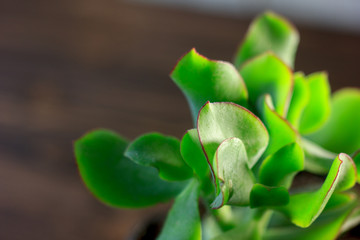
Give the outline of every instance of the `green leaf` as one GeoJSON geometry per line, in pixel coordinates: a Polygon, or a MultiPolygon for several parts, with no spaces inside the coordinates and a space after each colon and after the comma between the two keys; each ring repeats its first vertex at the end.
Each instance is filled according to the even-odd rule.
{"type": "Polygon", "coordinates": [[[197,53],[195,49],[193,49],[183,56],[179,61],[170,75],[172,79],[183,92],[188,100],[193,118],[195,123],[199,110],[207,101],[216,102],[223,102],[221,101],[233,102],[242,105],[246,104],[248,94],[244,83],[236,68],[232,64],[227,62],[210,60],[203,56],[197,53]]]}
{"type": "Polygon", "coordinates": [[[255,184],[252,189],[251,191],[250,198],[250,204],[251,208],[264,207],[280,206],[285,205],[289,203],[289,194],[286,188],[282,187],[271,187],[260,184],[255,184]]]}
{"type": "MultiPolygon", "coordinates": [[[[199,114],[197,125],[200,141],[202,145],[208,161],[212,160],[219,145],[226,139],[234,137],[239,138],[243,143],[245,147],[248,159],[248,164],[250,168],[253,167],[256,162],[265,150],[269,140],[269,136],[266,129],[261,120],[248,110],[238,105],[231,103],[213,103],[207,102],[200,111],[199,114]]],[[[209,162],[210,166],[214,165],[210,162],[209,162]]]]}
{"type": "Polygon", "coordinates": [[[89,190],[100,200],[109,205],[117,207],[143,207],[152,205],[160,202],[164,202],[169,200],[178,194],[184,188],[184,182],[171,183],[161,180],[155,168],[138,165],[124,156],[123,154],[127,146],[127,141],[113,132],[106,130],[96,130],[87,134],[75,142],[75,154],[80,174],[89,190]]]}
{"type": "Polygon", "coordinates": [[[229,138],[222,142],[216,152],[213,162],[215,176],[219,182],[217,190],[218,195],[212,204],[211,207],[216,209],[221,207],[225,204],[238,205],[248,205],[249,203],[250,192],[255,181],[255,179],[248,165],[249,164],[245,147],[242,141],[237,138],[229,138]]]}
{"type": "Polygon", "coordinates": [[[238,239],[245,240],[259,240],[263,239],[260,236],[259,230],[256,224],[248,224],[244,226],[239,226],[235,228],[221,234],[220,234],[210,240],[234,240],[238,239]]]}
{"type": "Polygon", "coordinates": [[[298,133],[294,130],[290,124],[275,111],[270,95],[264,95],[259,100],[260,105],[259,107],[262,117],[262,119],[269,132],[270,138],[269,144],[264,155],[265,156],[270,155],[276,152],[281,148],[286,145],[297,141],[298,137],[298,133]]]}
{"type": "Polygon", "coordinates": [[[304,169],[304,154],[302,148],[296,143],[291,143],[286,145],[273,154],[269,156],[263,161],[259,171],[259,181],[263,184],[269,186],[281,186],[289,188],[296,173],[304,169]]]}
{"type": "Polygon", "coordinates": [[[299,35],[297,29],[289,22],[284,18],[272,12],[266,12],[254,20],[250,26],[242,45],[239,48],[235,57],[235,65],[238,67],[244,63],[245,61],[269,50],[273,51],[277,55],[288,65],[293,68],[294,64],[295,56],[299,40],[299,35]]]}
{"type": "Polygon", "coordinates": [[[212,183],[210,176],[210,167],[208,163],[199,140],[197,129],[191,129],[186,132],[181,141],[180,150],[182,156],[186,163],[191,167],[198,177],[201,184],[201,189],[204,191],[202,192],[208,201],[212,201],[214,194],[214,186],[212,183]]]}
{"type": "Polygon", "coordinates": [[[309,172],[316,174],[324,175],[327,174],[333,162],[333,159],[336,158],[337,154],[331,152],[324,149],[313,142],[310,141],[304,138],[300,140],[305,153],[305,169],[309,172]]]}
{"type": "Polygon", "coordinates": [[[353,155],[353,159],[357,169],[357,182],[360,183],[360,149],[353,155]]]}
{"type": "Polygon", "coordinates": [[[344,191],[354,186],[356,179],[356,170],[353,161],[348,155],[341,152],[334,161],[332,166],[321,188],[316,191],[291,195],[289,204],[286,206],[275,208],[283,213],[296,225],[304,228],[310,226],[321,213],[328,202],[334,191],[341,192],[339,191],[344,191]]]}
{"type": "Polygon", "coordinates": [[[305,108],[308,104],[310,99],[310,93],[309,89],[308,84],[303,73],[295,73],[294,76],[294,86],[293,95],[290,104],[289,110],[287,116],[288,121],[291,123],[294,128],[298,129],[299,127],[301,117],[303,112],[305,108]]]}
{"type": "Polygon", "coordinates": [[[360,148],[360,129],[359,125],[360,121],[360,89],[348,88],[336,92],[333,96],[331,103],[331,114],[328,121],[326,123],[320,130],[308,136],[313,141],[317,143],[326,149],[335,152],[343,152],[351,154],[360,148]]]}
{"type": "Polygon", "coordinates": [[[208,240],[212,239],[217,236],[221,234],[222,234],[223,231],[217,220],[215,216],[211,214],[206,214],[202,219],[202,236],[203,240],[208,240]]]}
{"type": "Polygon", "coordinates": [[[348,231],[353,228],[360,224],[360,210],[359,201],[357,201],[357,205],[355,207],[351,212],[349,216],[347,217],[345,222],[343,224],[340,231],[342,233],[348,231]]]}
{"type": "Polygon", "coordinates": [[[257,211],[251,209],[249,210],[253,210],[247,215],[243,217],[248,218],[251,213],[250,220],[243,222],[240,218],[240,224],[233,229],[222,234],[216,236],[211,240],[232,240],[236,239],[247,240],[263,240],[263,235],[266,229],[267,225],[272,213],[271,211],[264,212],[263,210],[257,211]]]}
{"type": "MultiPolygon", "coordinates": [[[[338,193],[340,192],[336,192],[332,194],[332,195],[321,214],[314,222],[308,229],[315,224],[322,220],[327,218],[328,213],[334,211],[332,210],[337,210],[342,209],[343,206],[350,204],[354,206],[355,208],[354,202],[356,199],[356,195],[351,192],[346,192],[338,193]]],[[[278,229],[292,227],[300,229],[304,229],[293,225],[284,215],[279,212],[275,211],[273,211],[272,218],[268,226],[270,230],[272,228],[278,229]]]]}
{"type": "Polygon", "coordinates": [[[306,77],[309,90],[310,94],[310,98],[307,105],[304,110],[300,119],[299,130],[301,134],[308,134],[313,132],[317,130],[325,123],[329,116],[330,112],[330,88],[327,73],[323,72],[318,72],[310,75],[306,77]]]}
{"type": "Polygon", "coordinates": [[[165,136],[161,134],[157,133],[150,133],[139,137],[131,143],[126,150],[124,155],[138,164],[146,166],[150,166],[154,167],[159,170],[159,175],[162,179],[170,181],[176,181],[189,179],[194,175],[191,169],[184,161],[180,153],[180,142],[176,138],[165,136]]]}
{"type": "Polygon", "coordinates": [[[276,56],[272,52],[267,52],[252,59],[244,64],[240,70],[240,72],[245,82],[249,92],[249,100],[252,105],[256,105],[258,98],[265,94],[270,94],[274,101],[275,109],[282,116],[286,116],[292,95],[293,83],[293,72],[276,56]]]}
{"type": "MultiPolygon", "coordinates": [[[[234,228],[234,227],[240,225],[239,218],[241,218],[243,212],[239,213],[240,212],[235,212],[233,207],[229,205],[225,205],[218,209],[212,209],[211,212],[212,216],[216,219],[217,223],[222,230],[223,231],[227,231],[234,228]]],[[[205,229],[208,226],[204,226],[205,229]]]]}
{"type": "Polygon", "coordinates": [[[165,222],[164,226],[160,235],[157,239],[160,240],[201,240],[201,224],[199,211],[198,207],[199,189],[199,185],[196,179],[193,179],[180,195],[176,199],[174,204],[171,209],[165,222]]]}
{"type": "MultiPolygon", "coordinates": [[[[353,210],[354,202],[356,199],[353,197],[348,197],[337,194],[336,195],[342,198],[334,201],[340,201],[335,206],[328,210],[324,211],[316,221],[312,225],[307,228],[299,228],[294,226],[290,226],[271,228],[265,233],[264,239],[267,240],[304,240],[302,239],[311,240],[332,240],[338,237],[342,227],[353,210]]],[[[327,207],[334,200],[334,195],[329,201],[327,207]]]]}
{"type": "Polygon", "coordinates": [[[204,178],[208,177],[209,173],[209,166],[203,151],[201,145],[198,134],[197,129],[191,129],[186,132],[181,141],[180,151],[182,156],[185,161],[194,171],[201,179],[204,178]]]}

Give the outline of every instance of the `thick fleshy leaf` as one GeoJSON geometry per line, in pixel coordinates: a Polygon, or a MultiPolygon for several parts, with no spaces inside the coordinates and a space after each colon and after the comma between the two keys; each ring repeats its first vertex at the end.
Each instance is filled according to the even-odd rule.
{"type": "Polygon", "coordinates": [[[150,133],[139,137],[131,143],[128,147],[125,152],[125,156],[132,160],[138,164],[146,166],[150,166],[154,167],[159,170],[159,175],[162,179],[172,181],[186,180],[192,177],[193,173],[191,169],[184,161],[180,153],[180,142],[176,138],[165,136],[161,134],[157,133],[150,133]]]}
{"type": "Polygon", "coordinates": [[[244,63],[247,60],[269,50],[273,51],[277,55],[288,65],[293,68],[294,64],[295,56],[299,40],[299,35],[297,29],[292,24],[282,17],[272,12],[265,12],[264,14],[256,18],[251,24],[244,41],[240,46],[235,57],[235,64],[237,67],[244,63]]]}
{"type": "Polygon", "coordinates": [[[251,208],[264,207],[282,206],[288,204],[289,202],[289,194],[286,188],[282,187],[271,187],[260,184],[255,184],[252,189],[251,191],[250,198],[250,204],[251,208]]]}
{"type": "Polygon", "coordinates": [[[360,149],[353,155],[353,159],[357,169],[357,182],[360,183],[360,149]]]}
{"type": "Polygon", "coordinates": [[[156,169],[139,165],[124,156],[123,154],[128,144],[127,141],[115,133],[107,130],[96,130],[87,134],[75,142],[75,154],[80,174],[86,185],[95,196],[106,204],[117,207],[143,207],[152,205],[160,202],[164,202],[169,200],[178,194],[183,188],[186,182],[177,182],[172,183],[161,180],[156,169]]]}
{"type": "Polygon", "coordinates": [[[199,138],[198,134],[197,129],[191,129],[186,132],[181,141],[181,146],[180,148],[181,154],[186,163],[188,164],[201,179],[207,177],[209,174],[209,166],[203,151],[202,148],[199,138]]]}
{"type": "Polygon", "coordinates": [[[329,116],[330,112],[330,88],[327,73],[323,72],[318,72],[310,75],[306,77],[309,91],[309,96],[310,98],[308,103],[304,110],[300,119],[299,130],[301,134],[308,134],[313,132],[317,130],[325,123],[329,116]]]}
{"type": "Polygon", "coordinates": [[[250,208],[251,212],[239,219],[239,223],[237,227],[215,237],[210,240],[233,240],[237,239],[246,240],[259,240],[263,239],[264,230],[266,229],[269,220],[271,216],[271,211],[263,212],[260,214],[256,214],[260,212],[258,210],[257,212],[250,208]],[[245,222],[241,220],[246,219],[245,222]]]}
{"type": "Polygon", "coordinates": [[[246,240],[261,240],[260,231],[262,229],[258,229],[261,227],[257,227],[256,224],[248,224],[244,226],[239,226],[231,230],[221,234],[211,239],[212,240],[233,240],[237,239],[246,240]]]}
{"type": "Polygon", "coordinates": [[[248,94],[244,83],[236,68],[232,64],[227,62],[210,60],[203,56],[197,53],[195,49],[193,49],[183,56],[179,61],[170,75],[173,80],[184,93],[190,106],[192,115],[195,123],[199,110],[207,101],[216,102],[220,102],[224,101],[229,102],[233,102],[242,105],[246,104],[248,94]]]}
{"type": "Polygon", "coordinates": [[[202,234],[203,240],[211,240],[217,236],[221,235],[224,232],[219,224],[219,223],[214,215],[210,214],[206,215],[202,218],[202,234]]]}
{"type": "Polygon", "coordinates": [[[346,192],[337,192],[333,193],[326,206],[324,209],[324,215],[327,214],[331,211],[340,209],[345,206],[350,205],[353,207],[357,207],[355,206],[358,205],[357,201],[357,198],[356,194],[350,191],[346,192]]]}
{"type": "Polygon", "coordinates": [[[197,129],[191,129],[186,132],[181,141],[180,151],[182,156],[185,161],[193,170],[198,177],[200,182],[203,195],[203,197],[206,197],[208,201],[212,201],[214,197],[214,186],[210,177],[210,167],[208,163],[199,140],[197,129]]]}
{"type": "Polygon", "coordinates": [[[212,166],[212,161],[214,158],[215,153],[219,145],[226,139],[234,137],[239,138],[243,143],[245,147],[248,159],[248,164],[251,169],[265,150],[269,140],[269,136],[267,131],[261,120],[248,110],[238,105],[231,103],[213,103],[207,102],[202,108],[199,113],[197,124],[197,127],[201,144],[208,160],[210,165],[212,166]]]}
{"type": "Polygon", "coordinates": [[[360,224],[360,205],[358,200],[357,203],[357,204],[350,214],[346,219],[346,220],[343,224],[340,231],[342,233],[348,231],[353,228],[360,224]]]}
{"type": "Polygon", "coordinates": [[[201,240],[201,224],[199,210],[198,206],[199,190],[199,185],[196,179],[193,179],[180,195],[176,198],[174,204],[171,209],[168,215],[161,233],[157,240],[201,240]]]}
{"type": "Polygon", "coordinates": [[[296,225],[304,228],[310,226],[321,213],[325,207],[333,193],[336,191],[344,191],[354,186],[356,179],[356,170],[353,161],[348,155],[341,152],[334,161],[328,174],[322,186],[317,191],[297,194],[291,196],[289,204],[283,207],[275,208],[282,212],[296,225]]]}
{"type": "Polygon", "coordinates": [[[343,152],[351,154],[360,148],[360,89],[348,88],[336,92],[333,96],[331,103],[331,114],[328,121],[325,124],[320,130],[308,136],[312,140],[328,150],[335,152],[343,152]]]}
{"type": "Polygon", "coordinates": [[[324,175],[327,174],[332,164],[334,159],[336,158],[337,154],[331,152],[308,140],[303,138],[302,140],[301,138],[301,143],[305,153],[305,169],[309,172],[316,174],[324,175]]]}
{"type": "Polygon", "coordinates": [[[270,155],[278,151],[278,150],[286,145],[297,141],[298,137],[297,133],[288,122],[277,113],[274,108],[270,95],[264,95],[259,100],[259,108],[262,119],[269,132],[270,138],[269,144],[264,155],[270,155]]]}
{"type": "MultiPolygon", "coordinates": [[[[236,211],[235,213],[234,209],[229,205],[225,205],[218,209],[212,209],[211,212],[212,216],[216,218],[217,223],[222,230],[223,231],[227,231],[242,223],[242,221],[240,224],[239,218],[242,216],[243,212],[236,211]]],[[[241,208],[239,209],[244,209],[242,208],[241,208]]],[[[206,228],[206,226],[203,227],[206,228]]]]}
{"type": "Polygon", "coordinates": [[[275,153],[269,156],[263,161],[259,171],[259,181],[263,184],[269,186],[281,186],[289,188],[296,173],[304,169],[304,154],[302,148],[296,143],[291,143],[286,145],[280,149],[275,153]]]}
{"type": "Polygon", "coordinates": [[[236,205],[248,205],[249,203],[250,192],[255,181],[255,178],[250,170],[245,146],[241,140],[237,138],[229,138],[222,142],[216,152],[213,162],[214,171],[216,179],[219,182],[217,190],[218,195],[210,207],[217,209],[225,204],[236,205]]]}
{"type": "Polygon", "coordinates": [[[291,123],[294,128],[298,129],[299,127],[300,121],[302,114],[310,99],[310,93],[309,89],[308,84],[303,73],[295,73],[294,76],[294,88],[293,93],[290,104],[289,110],[287,116],[287,120],[291,123]]]}
{"type": "MultiPolygon", "coordinates": [[[[300,228],[293,226],[289,226],[270,228],[265,234],[264,239],[267,240],[289,240],[287,239],[296,240],[320,240],[331,240],[336,239],[339,235],[341,231],[342,227],[346,220],[352,212],[354,207],[355,198],[350,196],[342,195],[337,195],[335,201],[337,201],[336,205],[330,209],[324,211],[320,216],[312,225],[307,228],[300,228]]],[[[329,204],[332,204],[331,201],[334,201],[334,195],[329,201],[326,207],[327,209],[329,204]]]]}
{"type": "MultiPolygon", "coordinates": [[[[323,220],[325,218],[327,218],[327,214],[332,211],[337,209],[341,209],[344,205],[350,204],[354,206],[355,208],[354,201],[356,201],[356,195],[351,192],[346,192],[338,193],[340,192],[336,192],[334,193],[333,193],[320,216],[315,220],[313,224],[323,220]]],[[[282,228],[292,227],[299,228],[297,227],[296,227],[282,214],[280,212],[274,211],[272,215],[272,218],[268,226],[269,228],[273,228],[277,229],[282,228]]]]}
{"type": "Polygon", "coordinates": [[[267,53],[260,55],[245,63],[240,70],[240,72],[245,82],[249,92],[249,101],[254,106],[257,102],[259,97],[265,94],[270,94],[274,102],[275,109],[280,115],[285,116],[287,113],[292,94],[293,84],[293,75],[291,70],[277,57],[273,53],[267,52],[267,53]]]}

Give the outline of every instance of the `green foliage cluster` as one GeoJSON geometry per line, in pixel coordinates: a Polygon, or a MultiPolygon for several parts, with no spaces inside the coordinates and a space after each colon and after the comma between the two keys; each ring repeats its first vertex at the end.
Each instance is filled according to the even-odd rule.
{"type": "Polygon", "coordinates": [[[358,173],[360,166],[360,89],[343,89],[331,95],[327,74],[323,71],[307,75],[301,72],[294,72],[294,60],[299,38],[297,30],[286,20],[271,12],[266,12],[253,21],[235,56],[234,64],[228,62],[209,60],[192,49],[180,59],[170,76],[175,83],[183,92],[189,104],[195,128],[188,130],[181,140],[157,133],[146,134],[130,142],[110,130],[96,130],[87,134],[75,142],[75,153],[80,173],[87,187],[99,199],[112,207],[135,208],[148,206],[176,198],[158,240],[212,239],[216,240],[245,239],[332,239],[360,223],[360,201],[354,187],[360,180],[358,173]],[[292,185],[295,175],[302,171],[323,176],[323,183],[307,186],[292,185]],[[206,211],[202,217],[199,212],[199,204],[204,204],[206,211]]]}

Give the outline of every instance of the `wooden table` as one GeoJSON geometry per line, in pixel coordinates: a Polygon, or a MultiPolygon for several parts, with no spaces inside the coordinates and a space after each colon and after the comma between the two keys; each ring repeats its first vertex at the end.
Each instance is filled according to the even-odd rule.
{"type": "MultiPolygon", "coordinates": [[[[156,131],[181,137],[185,130],[191,128],[191,119],[184,97],[167,76],[180,56],[193,47],[210,58],[231,61],[232,56],[249,23],[245,21],[197,14],[176,10],[128,4],[114,0],[62,0],[57,1],[35,0],[1,0],[0,17],[0,240],[77,239],[123,239],[142,221],[158,210],[164,211],[169,205],[159,206],[155,209],[145,209],[133,211],[112,209],[101,204],[88,193],[78,175],[72,151],[72,142],[89,129],[100,127],[112,128],[130,139],[145,132],[156,131]]],[[[320,70],[328,70],[333,89],[343,86],[359,86],[359,76],[360,36],[300,28],[301,42],[298,54],[297,67],[307,73],[320,70]]]]}

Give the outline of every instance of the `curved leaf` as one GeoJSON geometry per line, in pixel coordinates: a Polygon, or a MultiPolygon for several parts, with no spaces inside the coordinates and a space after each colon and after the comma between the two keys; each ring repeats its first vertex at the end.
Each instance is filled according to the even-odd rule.
{"type": "Polygon", "coordinates": [[[201,224],[199,210],[198,206],[199,190],[199,185],[195,178],[189,184],[179,196],[175,200],[174,204],[171,209],[165,222],[164,226],[160,235],[157,239],[160,240],[201,240],[201,224]]]}
{"type": "Polygon", "coordinates": [[[209,162],[210,166],[212,166],[211,160],[212,160],[219,145],[226,139],[234,137],[239,138],[243,143],[245,147],[248,159],[248,164],[250,168],[253,167],[256,162],[265,150],[269,140],[269,136],[265,127],[261,121],[252,113],[248,110],[238,105],[231,103],[213,103],[207,102],[202,108],[199,113],[197,124],[197,127],[201,144],[209,162]]]}
{"type": "MultiPolygon", "coordinates": [[[[237,211],[235,212],[233,207],[229,205],[225,205],[218,209],[212,209],[211,212],[212,216],[216,219],[218,225],[222,230],[223,231],[227,231],[234,228],[236,226],[240,224],[239,218],[244,214],[244,211],[237,211]]],[[[204,226],[205,229],[208,226],[204,226]]],[[[207,239],[211,239],[210,237],[207,239]]],[[[214,234],[213,237],[215,237],[214,234]]]]}
{"type": "MultiPolygon", "coordinates": [[[[325,240],[331,240],[336,239],[339,235],[343,225],[353,210],[355,198],[353,197],[340,195],[336,194],[342,198],[335,200],[339,202],[335,206],[328,210],[324,211],[316,221],[312,225],[307,228],[300,228],[293,226],[271,228],[265,233],[264,240],[286,240],[290,239],[295,240],[316,240],[320,239],[325,240]]],[[[328,206],[334,199],[334,194],[333,197],[330,199],[326,208],[328,208],[328,206]]]]}
{"type": "Polygon", "coordinates": [[[348,155],[341,152],[334,161],[328,174],[326,179],[321,188],[316,191],[312,192],[296,194],[291,196],[289,204],[283,207],[275,208],[282,212],[296,225],[304,228],[310,226],[321,213],[328,202],[334,191],[344,191],[354,186],[356,179],[356,170],[353,161],[348,155]]]}
{"type": "Polygon", "coordinates": [[[223,232],[223,230],[220,225],[215,216],[211,214],[206,214],[202,219],[202,232],[203,240],[208,240],[212,239],[217,236],[221,235],[223,232]]]}
{"type": "Polygon", "coordinates": [[[126,150],[124,155],[138,164],[146,166],[150,166],[154,167],[159,170],[159,175],[162,179],[172,181],[186,180],[192,177],[193,173],[191,169],[184,161],[180,153],[180,142],[176,138],[165,136],[161,134],[157,133],[150,133],[139,137],[131,143],[126,150]]]}
{"type": "Polygon", "coordinates": [[[247,60],[269,50],[273,51],[277,55],[288,65],[293,68],[295,55],[299,41],[299,35],[297,29],[289,22],[284,18],[272,12],[265,12],[264,14],[256,18],[251,24],[244,41],[237,51],[235,58],[235,64],[237,67],[244,63],[247,60]]]}
{"type": "Polygon", "coordinates": [[[322,175],[327,174],[333,162],[333,159],[337,156],[336,154],[326,150],[314,143],[308,140],[303,138],[301,141],[305,154],[305,169],[309,172],[316,174],[320,174],[322,175]]]}
{"type": "Polygon", "coordinates": [[[274,153],[284,146],[293,142],[296,142],[298,138],[298,134],[287,121],[278,114],[275,110],[270,95],[266,95],[259,98],[260,107],[259,107],[262,117],[262,119],[269,132],[270,137],[269,144],[264,155],[266,156],[274,153]]]}
{"type": "Polygon", "coordinates": [[[320,130],[308,136],[312,140],[328,150],[335,152],[343,152],[351,154],[360,148],[360,129],[359,125],[360,121],[360,89],[348,88],[337,91],[333,96],[331,103],[331,114],[328,121],[326,123],[320,130]]]}
{"type": "Polygon", "coordinates": [[[75,142],[75,154],[80,174],[87,187],[100,200],[109,205],[117,207],[143,207],[152,205],[160,202],[164,202],[169,200],[178,194],[183,189],[185,182],[172,183],[161,180],[155,168],[138,165],[124,156],[123,155],[128,142],[113,132],[106,130],[96,130],[87,134],[75,142]]]}
{"type": "Polygon", "coordinates": [[[246,104],[248,94],[244,83],[236,68],[232,64],[227,62],[210,60],[203,56],[197,53],[195,49],[193,49],[183,56],[179,61],[170,75],[170,76],[177,85],[184,93],[189,103],[194,121],[195,121],[199,110],[207,101],[218,102],[224,101],[236,103],[242,105],[246,104]]]}
{"type": "Polygon", "coordinates": [[[210,207],[217,209],[225,204],[238,205],[248,205],[249,203],[250,192],[255,181],[255,178],[250,170],[246,150],[242,141],[237,138],[230,138],[223,141],[217,149],[213,162],[215,176],[219,183],[217,190],[218,195],[210,207]]]}
{"type": "Polygon", "coordinates": [[[259,182],[265,185],[270,186],[283,186],[289,188],[296,173],[304,169],[304,155],[303,151],[300,146],[296,143],[291,143],[286,145],[280,149],[275,153],[269,156],[263,161],[259,171],[259,182]]]}
{"type": "Polygon", "coordinates": [[[310,94],[310,98],[308,104],[305,108],[300,119],[299,131],[303,134],[308,134],[313,132],[317,130],[325,123],[329,116],[330,112],[330,88],[327,73],[323,72],[317,72],[319,73],[314,73],[306,77],[309,90],[310,94]]]}
{"type": "Polygon", "coordinates": [[[218,235],[215,237],[210,239],[213,240],[232,240],[236,239],[247,240],[260,240],[262,239],[260,235],[261,227],[256,226],[255,222],[254,224],[248,224],[244,226],[242,225],[218,235]]]}
{"type": "Polygon", "coordinates": [[[252,189],[251,191],[250,198],[250,204],[251,208],[263,207],[267,207],[280,206],[285,205],[289,203],[289,194],[286,188],[282,187],[271,187],[260,184],[255,184],[252,189]]]}
{"type": "Polygon", "coordinates": [[[360,149],[353,155],[353,159],[357,169],[357,182],[360,183],[360,149]]]}
{"type": "Polygon", "coordinates": [[[299,127],[300,121],[302,114],[310,99],[310,93],[309,89],[308,84],[303,73],[295,73],[294,76],[294,88],[293,93],[290,104],[289,110],[287,116],[287,120],[291,123],[294,128],[298,129],[299,127]]]}
{"type": "Polygon", "coordinates": [[[184,160],[193,170],[199,178],[203,192],[208,201],[212,201],[214,196],[214,187],[210,178],[210,167],[208,163],[199,140],[197,129],[191,129],[186,132],[181,141],[180,150],[182,156],[184,160]]]}
{"type": "Polygon", "coordinates": [[[182,156],[184,160],[194,171],[201,179],[207,177],[209,174],[209,166],[201,146],[198,134],[197,129],[191,129],[186,132],[181,141],[180,150],[182,156]]]}
{"type": "Polygon", "coordinates": [[[346,219],[346,220],[343,224],[340,231],[342,233],[348,231],[353,228],[360,224],[360,208],[358,200],[357,202],[357,206],[352,210],[350,214],[346,219]]]}
{"type": "Polygon", "coordinates": [[[293,75],[291,70],[279,59],[271,52],[267,52],[250,60],[244,64],[240,70],[240,72],[245,82],[249,92],[249,100],[252,105],[256,104],[259,97],[265,94],[270,94],[274,102],[275,109],[281,116],[285,116],[287,113],[292,94],[293,84],[293,75]]]}
{"type": "MultiPolygon", "coordinates": [[[[212,240],[232,240],[236,239],[247,240],[259,240],[263,239],[263,235],[265,231],[267,224],[271,216],[271,211],[263,212],[260,215],[262,216],[256,216],[259,211],[253,211],[249,213],[251,214],[252,212],[252,216],[250,216],[251,220],[240,224],[236,227],[233,229],[222,234],[220,234],[211,239],[212,240]]],[[[245,217],[245,218],[249,217],[248,213],[245,217]]]]}

